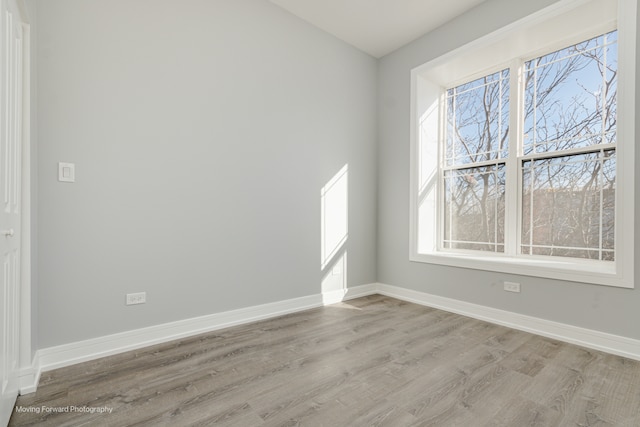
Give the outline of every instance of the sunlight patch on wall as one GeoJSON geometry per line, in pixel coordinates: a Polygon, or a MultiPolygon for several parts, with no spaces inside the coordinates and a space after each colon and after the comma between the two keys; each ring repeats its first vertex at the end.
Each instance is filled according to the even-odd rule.
{"type": "Polygon", "coordinates": [[[348,237],[348,163],[321,189],[321,270],[324,270],[345,245],[348,237]]]}

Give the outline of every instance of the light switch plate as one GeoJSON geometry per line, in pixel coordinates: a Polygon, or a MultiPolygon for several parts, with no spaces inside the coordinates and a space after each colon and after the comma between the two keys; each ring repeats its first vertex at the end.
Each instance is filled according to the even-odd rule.
{"type": "Polygon", "coordinates": [[[63,182],[75,182],[75,164],[71,163],[67,163],[59,162],[58,165],[58,181],[63,182]]]}

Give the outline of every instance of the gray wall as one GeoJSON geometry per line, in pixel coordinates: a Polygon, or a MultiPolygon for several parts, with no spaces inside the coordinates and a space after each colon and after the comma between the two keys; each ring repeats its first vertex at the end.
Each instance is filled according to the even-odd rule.
{"type": "Polygon", "coordinates": [[[33,0],[36,5],[33,61],[37,66],[34,84],[35,126],[34,241],[34,348],[42,348],[186,318],[319,293],[323,274],[320,270],[320,189],[345,163],[349,163],[350,209],[347,282],[352,286],[376,281],[633,338],[640,339],[640,289],[628,290],[438,266],[409,262],[409,70],[555,1],[492,0],[377,62],[263,0],[33,0]],[[56,166],[59,161],[76,162],[77,183],[57,183],[56,166]],[[124,307],[125,293],[147,291],[146,305],[124,307]],[[522,282],[521,294],[505,293],[500,287],[503,279],[522,282]]]}
{"type": "MultiPolygon", "coordinates": [[[[529,14],[554,1],[506,0],[491,0],[433,32],[381,59],[379,66],[379,127],[378,260],[378,280],[383,283],[496,308],[632,338],[640,339],[640,286],[632,290],[503,274],[409,262],[409,136],[410,70],[449,51],[529,14]],[[522,292],[518,294],[504,292],[501,285],[505,279],[522,283],[522,292]]],[[[640,209],[640,174],[636,173],[636,209],[640,209]]],[[[640,107],[636,107],[637,121],[640,124],[640,107]]],[[[636,156],[640,165],[640,150],[636,150],[636,156]]],[[[636,251],[636,266],[640,253],[636,251]]],[[[636,247],[639,238],[636,232],[636,247]]],[[[636,230],[640,229],[636,219],[636,230]]],[[[638,84],[636,99],[640,88],[638,84]]]]}
{"type": "Polygon", "coordinates": [[[322,277],[320,269],[320,189],[345,163],[349,163],[350,215],[348,250],[348,283],[352,286],[376,281],[376,149],[377,61],[263,0],[41,0],[37,2],[37,47],[38,241],[37,330],[41,348],[197,316],[319,293],[322,277]],[[77,183],[57,183],[59,161],[76,163],[77,183]],[[147,305],[124,307],[125,293],[147,291],[147,305]]]}

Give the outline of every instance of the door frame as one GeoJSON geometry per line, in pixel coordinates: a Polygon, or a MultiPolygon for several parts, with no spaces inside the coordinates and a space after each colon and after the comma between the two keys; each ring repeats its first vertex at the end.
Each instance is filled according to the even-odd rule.
{"type": "MultiPolygon", "coordinates": [[[[37,375],[33,375],[36,371],[32,362],[31,275],[31,240],[32,236],[31,201],[31,88],[31,30],[26,0],[6,0],[8,7],[14,15],[15,23],[21,27],[21,74],[20,83],[21,108],[20,112],[21,132],[21,139],[19,143],[20,163],[21,173],[19,177],[20,185],[19,203],[20,207],[20,229],[18,234],[20,237],[19,268],[17,288],[17,308],[18,312],[12,330],[5,331],[11,335],[17,336],[17,355],[16,372],[9,372],[10,377],[15,375],[17,390],[13,389],[9,390],[7,396],[3,396],[0,409],[0,425],[8,421],[12,414],[14,405],[13,398],[15,392],[22,394],[25,377],[23,373],[28,372],[30,381],[37,380],[37,375]]],[[[4,16],[4,0],[3,2],[3,18],[4,16]]]]}
{"type": "Polygon", "coordinates": [[[22,103],[22,162],[21,191],[21,258],[20,307],[19,360],[20,371],[19,375],[20,394],[24,394],[26,389],[32,387],[35,392],[39,373],[35,368],[32,352],[32,294],[31,281],[32,273],[31,252],[32,248],[31,183],[31,163],[32,159],[31,151],[31,27],[28,10],[25,0],[16,0],[21,16],[23,31],[23,49],[22,80],[23,84],[22,103]]]}

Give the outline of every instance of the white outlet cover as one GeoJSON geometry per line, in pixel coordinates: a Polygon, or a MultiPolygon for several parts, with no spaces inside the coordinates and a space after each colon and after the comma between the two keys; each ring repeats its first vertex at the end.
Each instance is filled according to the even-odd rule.
{"type": "Polygon", "coordinates": [[[141,293],[136,293],[126,294],[126,300],[125,304],[128,305],[133,305],[142,304],[146,303],[146,292],[139,292],[141,293]]]}
{"type": "Polygon", "coordinates": [[[503,287],[504,290],[510,292],[515,292],[519,293],[520,291],[520,283],[512,282],[506,282],[505,280],[503,287]]]}

